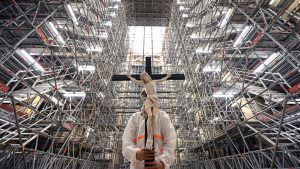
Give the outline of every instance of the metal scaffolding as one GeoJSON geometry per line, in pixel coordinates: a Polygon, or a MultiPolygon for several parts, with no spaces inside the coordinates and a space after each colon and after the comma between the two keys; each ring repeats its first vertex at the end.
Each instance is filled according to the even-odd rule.
{"type": "Polygon", "coordinates": [[[172,64],[178,64],[183,69],[187,79],[181,86],[182,90],[177,105],[177,111],[180,115],[180,126],[177,130],[179,148],[176,168],[290,168],[296,168],[300,166],[299,143],[299,75],[299,25],[299,1],[262,0],[258,1],[250,0],[207,0],[203,1],[195,0],[177,0],[174,4],[171,21],[170,51],[176,58],[172,64]]]}
{"type": "Polygon", "coordinates": [[[168,113],[175,127],[178,136],[174,169],[207,168],[300,168],[300,150],[299,146],[300,118],[300,78],[299,74],[300,56],[300,2],[296,0],[124,0],[91,0],[13,1],[5,0],[0,3],[0,168],[129,168],[129,162],[123,158],[121,151],[121,137],[129,117],[140,109],[141,103],[139,96],[141,88],[133,83],[124,81],[112,81],[113,75],[125,75],[130,69],[132,74],[138,74],[145,70],[146,57],[150,57],[152,64],[151,70],[155,74],[184,74],[186,80],[182,81],[169,80],[156,87],[162,110],[168,113]]]}
{"type": "Polygon", "coordinates": [[[122,60],[124,42],[127,31],[124,5],[117,0],[91,0],[79,1],[64,0],[60,1],[0,1],[0,7],[0,48],[1,56],[0,61],[1,87],[0,114],[0,130],[1,134],[0,141],[1,151],[0,168],[106,168],[114,162],[116,141],[115,134],[119,135],[119,130],[115,125],[115,116],[113,106],[110,101],[112,97],[111,83],[110,79],[116,67],[122,60]]]}

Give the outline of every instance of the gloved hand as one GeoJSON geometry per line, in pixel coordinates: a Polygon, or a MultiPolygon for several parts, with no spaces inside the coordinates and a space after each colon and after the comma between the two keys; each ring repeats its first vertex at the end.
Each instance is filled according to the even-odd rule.
{"type": "Polygon", "coordinates": [[[152,162],[146,162],[144,163],[152,166],[146,167],[143,169],[165,169],[164,163],[160,161],[156,161],[152,162]]]}
{"type": "Polygon", "coordinates": [[[155,151],[146,149],[145,148],[141,150],[136,153],[136,159],[140,161],[145,160],[151,160],[155,158],[155,151]]]}

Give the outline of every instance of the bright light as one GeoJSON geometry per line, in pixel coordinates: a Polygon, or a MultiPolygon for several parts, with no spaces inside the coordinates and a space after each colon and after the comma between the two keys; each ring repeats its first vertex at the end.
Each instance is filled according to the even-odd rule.
{"type": "Polygon", "coordinates": [[[226,26],[229,21],[230,18],[233,13],[234,9],[232,8],[230,8],[227,12],[225,16],[220,25],[220,28],[222,28],[226,26]]]}
{"type": "Polygon", "coordinates": [[[212,53],[211,47],[212,48],[209,43],[208,43],[204,49],[200,48],[196,49],[196,53],[204,54],[208,54],[212,53]]]}
{"type": "Polygon", "coordinates": [[[218,98],[228,98],[233,97],[233,94],[213,94],[213,97],[218,98]]]}
{"type": "Polygon", "coordinates": [[[107,21],[103,23],[105,24],[103,25],[111,27],[112,26],[112,22],[111,21],[107,21]]]}
{"type": "Polygon", "coordinates": [[[86,93],[82,92],[66,92],[62,95],[65,97],[85,97],[86,95],[86,93]]]}
{"type": "Polygon", "coordinates": [[[254,70],[254,73],[257,73],[262,72],[266,69],[269,64],[270,64],[276,59],[282,55],[278,52],[277,52],[275,53],[274,53],[267,58],[261,65],[254,70]]]}
{"type": "Polygon", "coordinates": [[[188,14],[184,14],[186,13],[182,14],[183,19],[184,18],[187,18],[188,16],[188,14]]]}
{"type": "Polygon", "coordinates": [[[142,55],[144,51],[145,56],[146,55],[152,55],[152,51],[154,55],[159,55],[162,53],[163,41],[165,34],[165,27],[161,27],[139,26],[129,26],[128,32],[129,38],[129,50],[135,55],[142,55]]]}
{"type": "Polygon", "coordinates": [[[86,51],[91,52],[101,52],[102,50],[102,48],[98,46],[93,47],[95,46],[91,46],[90,48],[86,48],[86,51]]]}
{"type": "Polygon", "coordinates": [[[214,92],[213,97],[222,97],[220,98],[224,97],[227,98],[229,97],[233,97],[233,94],[231,93],[223,93],[225,94],[219,93],[215,93],[214,92]]]}
{"type": "Polygon", "coordinates": [[[113,5],[115,6],[110,6],[107,8],[114,9],[118,9],[118,4],[113,5]]]}
{"type": "Polygon", "coordinates": [[[198,72],[200,67],[200,64],[198,64],[195,69],[195,72],[198,72]]]}
{"type": "Polygon", "coordinates": [[[68,4],[66,5],[67,9],[66,7],[68,13],[70,14],[68,15],[71,15],[72,20],[76,26],[77,25],[79,24],[77,19],[72,8],[70,4],[68,4]]]}
{"type": "Polygon", "coordinates": [[[269,4],[270,6],[274,5],[274,4],[276,0],[270,0],[269,4]]]}
{"type": "Polygon", "coordinates": [[[249,25],[245,27],[240,35],[235,42],[234,41],[233,47],[237,47],[240,43],[241,45],[241,43],[252,29],[252,26],[249,26],[249,25]]]}
{"type": "Polygon", "coordinates": [[[193,27],[196,26],[192,23],[191,22],[187,22],[186,27],[193,27]]]}
{"type": "Polygon", "coordinates": [[[55,38],[56,36],[56,38],[59,43],[60,41],[63,46],[65,44],[65,42],[62,37],[59,33],[58,31],[52,22],[48,22],[48,27],[53,35],[55,38]]]}
{"type": "Polygon", "coordinates": [[[232,77],[231,72],[227,72],[229,73],[226,73],[224,77],[223,77],[221,81],[223,82],[226,81],[230,81],[231,77],[232,77]]]}
{"type": "Polygon", "coordinates": [[[108,37],[108,36],[107,32],[104,32],[98,35],[96,35],[97,37],[107,39],[108,37]]]}
{"type": "Polygon", "coordinates": [[[186,3],[181,0],[177,0],[177,4],[180,5],[180,4],[184,4],[186,3]]]}
{"type": "Polygon", "coordinates": [[[91,132],[94,132],[94,128],[93,130],[92,128],[88,126],[85,133],[86,138],[88,138],[91,132]]]}
{"type": "Polygon", "coordinates": [[[104,98],[104,94],[101,92],[100,92],[96,94],[98,95],[96,96],[104,98]]]}
{"type": "MultiPolygon", "coordinates": [[[[11,103],[11,100],[4,100],[4,98],[0,98],[0,103],[11,103]]],[[[15,97],[15,99],[16,99],[16,98],[15,97]]]]}
{"type": "Polygon", "coordinates": [[[196,53],[203,54],[208,54],[212,53],[212,51],[200,49],[196,49],[196,53]]]}
{"type": "Polygon", "coordinates": [[[109,15],[112,17],[115,17],[116,15],[116,13],[115,12],[111,12],[109,15]]]}
{"type": "Polygon", "coordinates": [[[213,119],[208,122],[213,123],[220,120],[222,118],[218,117],[214,117],[213,119]]]}
{"type": "Polygon", "coordinates": [[[235,97],[233,96],[239,92],[239,89],[233,88],[227,89],[229,88],[220,88],[218,91],[213,94],[213,97],[220,98],[226,98],[235,97]]]}
{"type": "Polygon", "coordinates": [[[203,72],[220,72],[221,70],[221,66],[220,65],[216,65],[208,63],[205,67],[204,65],[203,72]]]}
{"type": "Polygon", "coordinates": [[[17,48],[16,53],[22,57],[27,63],[31,65],[32,63],[34,68],[43,72],[45,72],[45,70],[40,64],[36,62],[32,56],[27,53],[28,52],[23,49],[18,49],[17,48]]]}
{"type": "Polygon", "coordinates": [[[183,6],[179,6],[179,10],[181,11],[185,10],[185,7],[183,6]]]}
{"type": "Polygon", "coordinates": [[[188,98],[190,97],[190,93],[187,93],[185,97],[188,98]]]}
{"type": "Polygon", "coordinates": [[[183,84],[184,87],[187,83],[187,80],[185,80],[183,84]]]}
{"type": "Polygon", "coordinates": [[[181,65],[182,64],[182,60],[180,59],[178,63],[178,65],[181,65]]]}
{"type": "Polygon", "coordinates": [[[288,101],[287,104],[296,104],[296,101],[299,105],[300,103],[300,99],[294,99],[296,100],[288,101]]]}
{"type": "Polygon", "coordinates": [[[78,65],[77,69],[79,70],[77,71],[95,71],[95,66],[91,65],[78,65]]]}

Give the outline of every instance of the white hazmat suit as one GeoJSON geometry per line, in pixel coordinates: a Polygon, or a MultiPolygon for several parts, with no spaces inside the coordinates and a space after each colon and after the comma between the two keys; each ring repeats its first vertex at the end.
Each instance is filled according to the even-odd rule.
{"type": "MultiPolygon", "coordinates": [[[[155,160],[164,162],[165,169],[169,169],[175,158],[174,150],[176,146],[176,140],[177,138],[175,130],[172,124],[168,115],[163,111],[159,111],[155,116],[156,127],[154,131],[154,146],[156,154],[155,155],[155,160]]],[[[145,120],[143,115],[140,111],[132,115],[129,120],[123,134],[122,141],[122,152],[125,158],[129,160],[131,163],[130,169],[144,169],[144,161],[138,161],[136,158],[136,153],[141,150],[145,147],[145,120]]]]}

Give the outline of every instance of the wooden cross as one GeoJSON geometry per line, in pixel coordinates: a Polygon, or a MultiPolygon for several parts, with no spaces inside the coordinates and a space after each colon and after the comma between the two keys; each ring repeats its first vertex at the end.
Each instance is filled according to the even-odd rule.
{"type": "MultiPolygon", "coordinates": [[[[152,79],[152,80],[161,79],[168,75],[166,74],[152,74],[151,57],[146,57],[145,71],[149,74],[152,79]]],[[[112,81],[129,81],[130,79],[125,75],[113,75],[112,77],[112,81]]],[[[167,79],[169,80],[185,80],[185,78],[184,74],[172,74],[170,78],[167,79]]],[[[140,75],[130,75],[134,78],[138,80],[140,80],[140,75]]]]}

